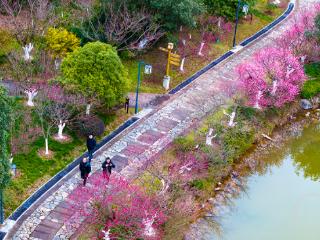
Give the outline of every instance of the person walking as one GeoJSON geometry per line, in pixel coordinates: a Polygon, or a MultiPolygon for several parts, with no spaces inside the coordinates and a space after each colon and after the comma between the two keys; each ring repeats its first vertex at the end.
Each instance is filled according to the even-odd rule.
{"type": "Polygon", "coordinates": [[[107,157],[103,163],[102,162],[103,176],[109,183],[109,181],[112,169],[113,168],[115,168],[115,166],[113,162],[111,161],[110,157],[107,157]]]}
{"type": "Polygon", "coordinates": [[[88,158],[84,157],[80,163],[79,167],[80,171],[81,177],[83,180],[83,184],[85,187],[86,183],[86,182],[90,172],[91,172],[91,165],[89,161],[88,162],[88,158]]]}
{"type": "Polygon", "coordinates": [[[128,96],[127,96],[125,100],[125,108],[127,114],[129,112],[129,108],[130,100],[128,96]]]}
{"type": "Polygon", "coordinates": [[[93,154],[96,147],[96,140],[94,138],[92,134],[90,134],[87,139],[87,145],[89,160],[90,163],[92,159],[93,158],[93,154]]]}

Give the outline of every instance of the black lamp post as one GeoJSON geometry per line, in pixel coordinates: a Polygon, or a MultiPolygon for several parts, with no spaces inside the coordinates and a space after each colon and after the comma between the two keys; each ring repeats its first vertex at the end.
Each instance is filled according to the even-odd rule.
{"type": "Polygon", "coordinates": [[[241,1],[239,0],[238,0],[238,4],[236,12],[236,21],[234,33],[233,43],[233,47],[237,46],[236,45],[236,37],[238,22],[239,18],[239,14],[241,1]]]}
{"type": "Polygon", "coordinates": [[[138,102],[139,90],[141,79],[141,68],[143,64],[145,66],[144,73],[147,74],[151,74],[152,72],[152,66],[149,64],[147,64],[143,61],[139,61],[138,66],[138,73],[136,93],[136,97],[135,110],[135,114],[139,113],[138,112],[138,102]]]}

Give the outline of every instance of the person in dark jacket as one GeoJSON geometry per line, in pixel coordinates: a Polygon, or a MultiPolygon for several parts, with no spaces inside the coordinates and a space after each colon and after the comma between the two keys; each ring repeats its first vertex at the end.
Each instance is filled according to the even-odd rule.
{"type": "Polygon", "coordinates": [[[129,112],[129,108],[130,100],[128,96],[127,96],[125,100],[125,107],[127,114],[129,112]]]}
{"type": "Polygon", "coordinates": [[[96,148],[96,141],[93,136],[94,135],[90,134],[87,139],[87,146],[88,150],[89,162],[91,162],[95,148],[96,148]]]}
{"type": "Polygon", "coordinates": [[[111,161],[110,157],[107,157],[103,163],[102,162],[103,176],[107,181],[109,181],[112,169],[113,168],[115,168],[115,166],[113,162],[111,161]]]}
{"type": "Polygon", "coordinates": [[[89,161],[88,162],[88,158],[83,158],[82,161],[81,161],[79,166],[81,177],[83,180],[83,184],[85,187],[86,183],[86,182],[90,172],[91,172],[91,165],[89,161]]]}

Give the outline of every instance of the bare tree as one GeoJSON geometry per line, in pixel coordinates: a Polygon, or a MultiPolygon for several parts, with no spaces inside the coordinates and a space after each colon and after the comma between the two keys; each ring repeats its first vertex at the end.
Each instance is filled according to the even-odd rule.
{"type": "Polygon", "coordinates": [[[149,47],[164,35],[160,25],[156,24],[152,21],[152,15],[144,9],[142,9],[132,12],[129,10],[124,0],[113,0],[105,2],[100,1],[98,7],[100,8],[102,17],[94,15],[96,14],[93,9],[89,10],[86,18],[82,20],[82,24],[81,31],[84,37],[92,41],[97,40],[104,40],[118,47],[118,51],[129,50],[142,50],[149,47]]]}
{"type": "Polygon", "coordinates": [[[0,0],[0,6],[9,17],[10,26],[13,28],[12,31],[15,37],[20,44],[24,46],[31,43],[36,35],[43,35],[48,25],[54,25],[56,18],[53,14],[51,1],[47,0],[29,0],[25,1],[21,0],[12,0],[14,1],[6,0],[0,0]]]}
{"type": "Polygon", "coordinates": [[[33,101],[36,96],[41,85],[53,76],[52,65],[52,61],[44,51],[37,53],[34,60],[26,60],[21,52],[16,51],[9,53],[7,57],[8,63],[5,70],[6,76],[8,79],[12,79],[12,84],[21,92],[26,95],[27,99],[27,106],[33,107],[34,103],[33,101]],[[41,66],[41,68],[38,67],[41,66]]]}
{"type": "Polygon", "coordinates": [[[49,98],[48,94],[50,90],[45,86],[41,89],[40,89],[35,107],[35,112],[37,116],[40,123],[42,135],[45,141],[45,155],[49,155],[49,139],[51,132],[51,130],[54,126],[55,125],[53,121],[51,121],[52,116],[52,110],[51,112],[52,107],[52,103],[49,98]]]}
{"type": "Polygon", "coordinates": [[[50,91],[48,94],[49,100],[52,101],[49,108],[48,108],[50,120],[58,129],[58,133],[57,135],[58,139],[64,139],[63,131],[67,124],[71,122],[76,119],[81,112],[81,108],[83,108],[86,102],[85,102],[84,98],[79,95],[74,95],[66,94],[60,86],[55,85],[49,87],[50,91]]]}

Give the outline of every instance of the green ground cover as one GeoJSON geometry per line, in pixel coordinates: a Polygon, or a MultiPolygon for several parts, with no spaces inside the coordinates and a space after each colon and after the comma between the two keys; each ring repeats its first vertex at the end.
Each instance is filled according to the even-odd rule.
{"type": "Polygon", "coordinates": [[[301,97],[309,99],[315,96],[319,93],[320,93],[320,62],[316,62],[318,63],[313,63],[305,65],[305,71],[309,78],[309,80],[305,82],[301,92],[301,97]]]}

